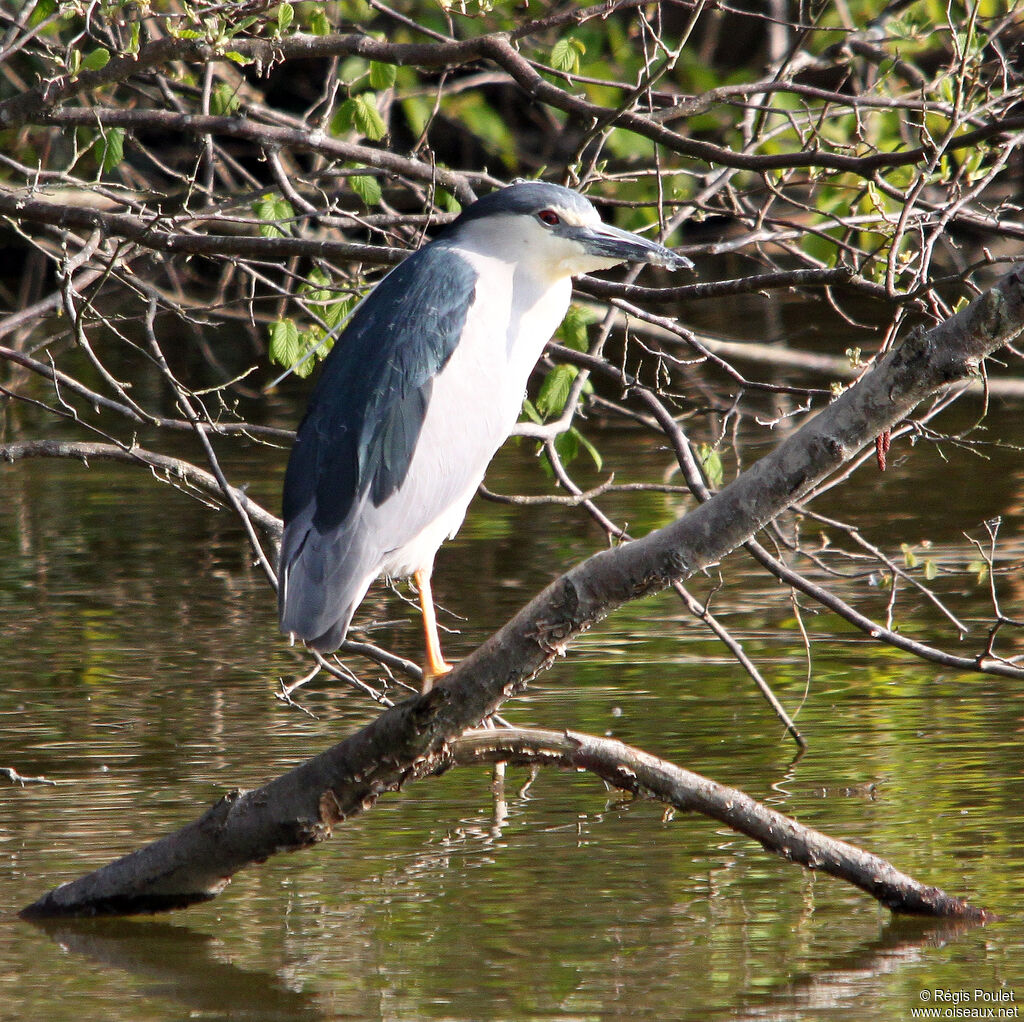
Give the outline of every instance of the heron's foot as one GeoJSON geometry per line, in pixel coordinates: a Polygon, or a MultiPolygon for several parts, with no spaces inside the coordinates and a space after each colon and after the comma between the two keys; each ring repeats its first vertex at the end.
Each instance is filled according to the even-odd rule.
{"type": "Polygon", "coordinates": [[[425,694],[430,692],[436,679],[443,676],[448,673],[453,669],[453,665],[447,662],[442,657],[436,660],[432,657],[428,657],[428,661],[423,670],[421,694],[425,694]]]}

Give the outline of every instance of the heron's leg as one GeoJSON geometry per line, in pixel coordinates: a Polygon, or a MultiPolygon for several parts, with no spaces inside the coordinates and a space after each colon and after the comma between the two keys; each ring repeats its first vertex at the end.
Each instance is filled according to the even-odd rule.
{"type": "Polygon", "coordinates": [[[431,573],[429,569],[414,572],[414,580],[419,593],[426,646],[426,660],[422,688],[424,694],[431,690],[434,679],[451,671],[452,666],[444,660],[438,634],[430,581],[431,573]]]}

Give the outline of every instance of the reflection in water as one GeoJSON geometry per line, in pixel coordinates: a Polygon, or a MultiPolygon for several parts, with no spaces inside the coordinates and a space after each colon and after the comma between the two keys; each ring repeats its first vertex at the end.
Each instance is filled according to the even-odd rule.
{"type": "MultiPolygon", "coordinates": [[[[105,920],[82,920],[73,922],[36,924],[65,951],[129,975],[136,981],[136,994],[200,1013],[220,1014],[229,1006],[230,1018],[252,1020],[394,1017],[381,1002],[371,1005],[350,993],[330,998],[329,1007],[316,990],[288,988],[286,969],[283,976],[240,968],[223,959],[224,949],[217,938],[175,925],[105,920]]],[[[776,986],[741,993],[732,1016],[737,1021],[781,1017],[781,1010],[820,1012],[861,1006],[864,985],[922,960],[924,951],[956,939],[968,927],[917,920],[891,920],[878,937],[827,960],[812,974],[796,974],[779,980],[776,986]]],[[[600,1017],[610,1019],[636,1018],[639,1013],[635,1004],[608,1005],[600,1017]]],[[[621,961],[623,975],[628,974],[629,962],[621,961]]]]}
{"type": "Polygon", "coordinates": [[[781,1017],[780,1012],[788,1008],[791,1015],[817,1017],[822,1013],[844,1009],[854,1012],[861,1008],[865,984],[875,985],[880,978],[896,974],[922,962],[925,951],[931,948],[942,948],[971,928],[968,924],[894,917],[883,927],[879,937],[821,964],[814,974],[798,974],[790,977],[783,988],[765,990],[746,996],[733,1017],[738,1022],[746,1022],[781,1017]]]}
{"type": "Polygon", "coordinates": [[[190,1012],[221,1013],[229,1005],[232,1018],[254,1020],[329,1018],[317,1006],[315,997],[303,991],[289,989],[279,975],[242,969],[222,959],[223,950],[215,937],[179,926],[150,922],[99,919],[35,923],[66,951],[112,969],[122,970],[138,980],[138,995],[159,999],[187,1008],[190,1012]]]}

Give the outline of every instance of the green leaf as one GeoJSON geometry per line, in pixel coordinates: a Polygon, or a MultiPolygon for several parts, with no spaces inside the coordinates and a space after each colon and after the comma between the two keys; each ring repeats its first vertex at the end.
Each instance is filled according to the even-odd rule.
{"type": "Polygon", "coordinates": [[[96,71],[102,69],[109,62],[111,55],[107,49],[101,47],[93,50],[84,57],[81,64],[81,69],[91,71],[96,71]]]}
{"type": "Polygon", "coordinates": [[[595,446],[581,433],[574,427],[572,430],[576,435],[578,442],[590,456],[598,470],[602,469],[603,461],[602,456],[595,446]]]}
{"type": "Polygon", "coordinates": [[[542,384],[536,400],[536,409],[543,418],[559,415],[565,407],[573,382],[578,374],[577,367],[563,364],[554,367],[548,374],[542,384]]]}
{"type": "Polygon", "coordinates": [[[418,95],[401,98],[400,104],[410,131],[415,136],[419,136],[428,125],[433,114],[433,104],[418,95]]]}
{"type": "Polygon", "coordinates": [[[318,5],[312,12],[309,19],[309,30],[311,34],[322,36],[327,35],[331,33],[331,26],[326,14],[318,5]]]}
{"type": "MultiPolygon", "coordinates": [[[[563,466],[567,466],[576,459],[581,449],[587,452],[599,470],[602,465],[602,459],[600,453],[593,444],[582,435],[578,429],[572,427],[557,436],[554,441],[555,450],[563,466]]],[[[545,470],[549,472],[554,471],[546,457],[543,463],[545,470]]]]}
{"type": "Polygon", "coordinates": [[[289,369],[296,377],[305,378],[310,375],[318,362],[327,356],[333,345],[333,339],[327,342],[325,332],[318,324],[300,332],[294,321],[289,319],[280,319],[271,324],[269,331],[270,340],[268,350],[270,361],[289,369]]]}
{"type": "Polygon", "coordinates": [[[575,428],[571,428],[565,432],[559,434],[554,441],[554,447],[564,467],[568,465],[576,458],[579,451],[579,442],[580,434],[575,428]]]}
{"type": "Polygon", "coordinates": [[[240,103],[237,94],[237,87],[221,82],[216,85],[211,94],[210,101],[210,112],[216,116],[228,116],[233,114],[238,110],[240,103]]]}
{"type": "Polygon", "coordinates": [[[533,403],[528,398],[524,398],[522,409],[523,412],[529,420],[535,424],[540,425],[544,422],[533,403]]]}
{"type": "Polygon", "coordinates": [[[325,272],[320,267],[313,267],[308,273],[306,282],[301,285],[299,293],[305,296],[310,303],[325,303],[331,299],[330,282],[325,272]]]}
{"type": "Polygon", "coordinates": [[[720,488],[724,479],[724,468],[720,454],[711,444],[701,443],[697,450],[698,457],[709,486],[716,490],[720,488]]]}
{"type": "MultiPolygon", "coordinates": [[[[317,363],[327,351],[322,353],[314,351],[324,336],[324,332],[318,327],[301,332],[298,336],[298,345],[299,355],[291,367],[293,375],[299,378],[306,378],[311,374],[317,363]],[[305,357],[312,352],[316,352],[310,357],[305,357]]],[[[324,346],[329,349],[329,344],[324,346]]]]}
{"type": "Polygon", "coordinates": [[[435,203],[450,213],[459,213],[462,209],[462,205],[453,194],[442,188],[437,188],[435,196],[435,203]]]}
{"type": "Polygon", "coordinates": [[[967,566],[968,571],[976,575],[977,584],[980,585],[984,584],[988,578],[989,567],[987,562],[979,559],[971,561],[967,566]]]}
{"type": "Polygon", "coordinates": [[[278,5],[277,10],[277,30],[282,36],[294,20],[294,9],[292,4],[286,2],[278,5]]]}
{"type": "Polygon", "coordinates": [[[291,231],[290,224],[279,222],[291,220],[294,216],[294,211],[290,203],[281,197],[268,193],[253,203],[253,212],[260,221],[259,232],[260,236],[267,238],[274,238],[287,236],[291,231]]]}
{"type": "Polygon", "coordinates": [[[510,128],[506,117],[487,100],[482,92],[472,91],[451,97],[446,104],[445,111],[447,117],[457,120],[475,136],[477,140],[500,156],[510,170],[518,167],[519,154],[517,140],[510,128]]]}
{"type": "MultiPolygon", "coordinates": [[[[325,272],[318,267],[313,267],[308,274],[306,282],[300,287],[299,292],[305,299],[311,312],[319,317],[326,325],[328,329],[332,329],[340,324],[348,315],[354,303],[354,298],[349,295],[339,295],[332,289],[330,280],[325,272]]],[[[328,346],[320,357],[329,350],[328,346]]]]}
{"type": "Polygon", "coordinates": [[[256,15],[251,15],[232,23],[227,29],[225,34],[227,38],[233,38],[260,20],[256,15]]]}
{"type": "Polygon", "coordinates": [[[364,57],[353,55],[342,61],[338,68],[337,73],[338,80],[348,86],[353,85],[368,75],[369,63],[364,57]]]}
{"type": "Polygon", "coordinates": [[[370,19],[372,15],[372,11],[366,0],[342,0],[341,6],[343,19],[358,23],[366,21],[370,19]]]}
{"type": "Polygon", "coordinates": [[[330,279],[324,270],[318,266],[314,266],[309,272],[307,276],[307,286],[321,288],[328,288],[330,285],[330,279]]]}
{"type": "Polygon", "coordinates": [[[906,543],[901,543],[901,550],[903,554],[905,566],[909,568],[913,568],[917,566],[918,562],[917,556],[910,545],[906,543]]]}
{"type": "Polygon", "coordinates": [[[387,133],[387,127],[376,106],[375,97],[372,93],[363,93],[354,98],[353,121],[358,131],[370,140],[376,141],[384,138],[387,133]]]}
{"type": "Polygon", "coordinates": [[[354,130],[371,140],[381,140],[387,133],[387,128],[376,106],[374,93],[365,93],[347,99],[340,106],[332,124],[333,130],[340,133],[354,130]]]}
{"type": "Polygon", "coordinates": [[[346,134],[354,129],[354,117],[355,101],[352,97],[339,104],[331,120],[331,130],[333,134],[340,135],[346,134]]]}
{"type": "Polygon", "coordinates": [[[377,178],[367,175],[354,175],[349,178],[349,182],[353,190],[368,207],[380,204],[382,197],[382,190],[377,178]]]}
{"type": "Polygon", "coordinates": [[[298,329],[294,321],[290,319],[279,319],[270,325],[269,332],[269,361],[290,369],[301,356],[301,348],[298,329]]]}
{"type": "Polygon", "coordinates": [[[241,66],[245,66],[253,62],[252,60],[241,53],[237,51],[225,51],[224,56],[228,59],[241,66]]]}
{"type": "Polygon", "coordinates": [[[57,12],[58,7],[57,0],[39,0],[32,12],[28,22],[28,28],[34,28],[46,20],[52,15],[57,12]]]}
{"type": "Polygon", "coordinates": [[[397,73],[397,69],[395,65],[371,60],[369,66],[369,80],[371,88],[378,91],[382,91],[392,87],[395,83],[397,73]]]}
{"type": "Polygon", "coordinates": [[[106,130],[103,136],[103,148],[100,161],[102,172],[107,173],[114,169],[123,159],[126,129],[119,127],[114,127],[106,130]]]}
{"type": "Polygon", "coordinates": [[[572,51],[567,38],[563,37],[557,41],[552,49],[549,62],[551,66],[557,70],[569,71],[573,66],[572,51]]]}
{"type": "Polygon", "coordinates": [[[575,350],[583,352],[588,351],[589,343],[588,326],[600,319],[598,314],[595,310],[575,303],[570,306],[562,323],[556,332],[556,337],[566,346],[575,350]]]}
{"type": "MultiPolygon", "coordinates": [[[[355,298],[349,295],[338,298],[326,305],[322,317],[327,325],[332,330],[345,320],[351,313],[355,304],[355,298]]],[[[328,345],[324,350],[323,355],[330,349],[328,345]]]]}
{"type": "Polygon", "coordinates": [[[580,71],[580,58],[586,51],[585,45],[577,38],[570,36],[564,36],[557,41],[551,51],[550,64],[554,69],[575,74],[580,71]]]}

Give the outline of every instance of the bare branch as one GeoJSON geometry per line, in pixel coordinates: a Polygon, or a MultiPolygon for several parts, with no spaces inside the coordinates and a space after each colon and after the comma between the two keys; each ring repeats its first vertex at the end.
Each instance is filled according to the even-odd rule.
{"type": "Polygon", "coordinates": [[[859,887],[893,912],[984,921],[992,915],[934,887],[926,886],[895,869],[889,862],[850,844],[827,837],[755,801],[746,794],[669,763],[617,741],[571,731],[559,732],[513,729],[469,731],[450,745],[451,760],[458,765],[504,761],[515,765],[546,764],[591,771],[611,785],[642,797],[659,799],[681,811],[702,813],[759,842],[766,851],[813,870],[823,872],[859,887]]]}
{"type": "MultiPolygon", "coordinates": [[[[0,462],[11,464],[27,458],[58,458],[75,460],[87,465],[92,460],[114,461],[144,466],[152,470],[157,479],[178,486],[194,488],[207,496],[222,498],[224,494],[221,484],[213,474],[183,460],[143,449],[137,446],[121,447],[111,444],[50,440],[15,441],[0,444],[0,462]]],[[[281,521],[253,500],[242,489],[231,487],[231,494],[246,515],[274,545],[279,544],[283,529],[281,521]]]]}

